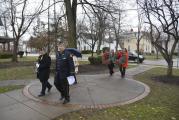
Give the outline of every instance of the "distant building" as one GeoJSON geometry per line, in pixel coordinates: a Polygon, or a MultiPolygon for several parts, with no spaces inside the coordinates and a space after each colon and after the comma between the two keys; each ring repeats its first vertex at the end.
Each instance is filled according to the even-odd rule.
{"type": "MultiPolygon", "coordinates": [[[[137,50],[137,32],[127,32],[129,33],[125,32],[127,33],[123,33],[124,39],[122,40],[123,42],[123,47],[128,49],[128,51],[133,51],[137,50]]],[[[141,40],[140,41],[139,46],[140,52],[147,53],[151,53],[151,52],[153,49],[153,47],[150,41],[151,40],[148,40],[146,36],[143,36],[141,40]]]]}
{"type": "MultiPolygon", "coordinates": [[[[127,48],[129,52],[130,51],[134,51],[137,50],[137,42],[136,33],[134,32],[125,32],[120,35],[120,45],[118,45],[118,49],[127,48]]],[[[95,35],[92,35],[88,33],[82,33],[85,35],[81,35],[84,37],[82,39],[81,36],[78,40],[78,49],[82,51],[83,50],[91,50],[92,38],[95,35]]],[[[141,52],[150,53],[153,49],[151,42],[144,36],[141,40],[140,43],[140,48],[141,52]]],[[[111,36],[107,38],[102,42],[101,49],[104,47],[109,47],[111,49],[115,50],[116,44],[115,38],[112,36],[111,36]]],[[[95,47],[94,50],[95,51],[97,50],[97,46],[98,42],[97,42],[95,47]]]]}
{"type": "MultiPolygon", "coordinates": [[[[82,33],[82,35],[78,38],[77,47],[80,51],[87,50],[92,50],[92,43],[94,43],[94,40],[97,39],[95,35],[94,34],[86,33],[82,33]]],[[[105,38],[102,42],[101,46],[101,50],[103,47],[109,47],[110,49],[114,49],[115,51],[116,41],[115,43],[114,38],[110,37],[107,38],[105,38]]],[[[98,51],[97,50],[98,41],[97,41],[94,48],[94,52],[98,51]]],[[[119,45],[119,49],[121,49],[120,47],[119,45]]]]}

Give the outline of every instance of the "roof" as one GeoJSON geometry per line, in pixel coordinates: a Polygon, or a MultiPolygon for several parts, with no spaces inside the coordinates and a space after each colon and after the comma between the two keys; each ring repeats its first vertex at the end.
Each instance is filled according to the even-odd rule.
{"type": "Polygon", "coordinates": [[[1,36],[0,37],[0,43],[7,43],[12,42],[16,39],[14,38],[12,38],[1,36]]]}

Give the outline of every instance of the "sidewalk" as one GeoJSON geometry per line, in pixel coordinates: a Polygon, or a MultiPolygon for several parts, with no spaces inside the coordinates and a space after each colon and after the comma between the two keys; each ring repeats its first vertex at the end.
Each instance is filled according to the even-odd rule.
{"type": "MultiPolygon", "coordinates": [[[[141,99],[148,95],[150,88],[146,85],[140,82],[133,80],[132,76],[150,69],[153,68],[150,66],[140,65],[139,67],[133,68],[127,70],[127,75],[125,79],[121,79],[119,71],[110,77],[108,74],[88,75],[78,75],[77,77],[79,84],[71,86],[70,91],[71,101],[68,105],[63,105],[59,98],[60,97],[58,92],[53,85],[53,87],[50,93],[43,97],[39,98],[38,96],[40,89],[40,82],[35,80],[30,82],[24,89],[8,92],[0,95],[0,112],[1,120],[49,120],[54,118],[62,114],[73,111],[81,109],[90,108],[97,108],[101,109],[103,108],[122,105],[131,103],[141,99]]],[[[53,84],[53,79],[49,81],[53,84]]]]}

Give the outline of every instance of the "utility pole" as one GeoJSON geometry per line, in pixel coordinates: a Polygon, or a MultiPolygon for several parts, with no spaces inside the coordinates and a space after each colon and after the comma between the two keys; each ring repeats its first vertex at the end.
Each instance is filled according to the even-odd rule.
{"type": "Polygon", "coordinates": [[[138,4],[138,0],[136,0],[137,5],[137,9],[138,21],[138,26],[137,39],[137,64],[139,64],[139,53],[140,49],[139,51],[140,42],[140,38],[139,38],[141,33],[140,29],[141,31],[141,24],[140,17],[138,4]]]}
{"type": "Polygon", "coordinates": [[[177,68],[179,68],[179,41],[178,43],[178,51],[177,64],[177,68]]]}
{"type": "MultiPolygon", "coordinates": [[[[55,44],[55,54],[56,54],[58,50],[57,43],[57,33],[58,25],[56,17],[56,0],[54,0],[54,26],[55,30],[54,34],[55,44]]],[[[57,57],[57,56],[56,55],[56,57],[57,57]]]]}
{"type": "Polygon", "coordinates": [[[47,51],[49,55],[50,52],[50,39],[49,32],[50,34],[49,21],[50,13],[49,9],[50,7],[49,8],[50,4],[50,0],[49,0],[48,11],[48,46],[47,44],[48,49],[47,47],[48,51],[47,51]]]}

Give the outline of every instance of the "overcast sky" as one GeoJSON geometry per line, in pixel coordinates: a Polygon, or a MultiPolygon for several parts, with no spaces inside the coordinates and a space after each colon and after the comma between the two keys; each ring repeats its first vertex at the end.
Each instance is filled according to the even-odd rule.
{"type": "MultiPolygon", "coordinates": [[[[136,28],[138,24],[137,15],[137,11],[135,10],[136,8],[135,0],[126,0],[126,4],[125,2],[124,6],[122,6],[125,11],[126,16],[124,20],[124,22],[125,26],[129,29],[132,29],[130,28],[134,29],[136,28]]],[[[29,0],[28,3],[29,3],[28,12],[33,12],[35,10],[35,6],[37,6],[37,4],[42,0],[29,0]]],[[[41,15],[40,16],[41,20],[47,22],[47,11],[45,12],[41,15]]],[[[82,13],[82,11],[80,7],[78,7],[78,15],[77,13],[78,20],[80,17],[80,13],[82,13]]],[[[29,29],[29,33],[27,33],[24,37],[24,39],[27,39],[32,31],[30,30],[29,29]]],[[[60,4],[57,4],[56,9],[57,7],[57,12],[60,12],[60,4]]],[[[48,0],[45,0],[44,5],[45,7],[48,6],[48,0]]],[[[53,14],[53,6],[51,9],[51,14],[53,14]]],[[[3,28],[1,26],[0,30],[2,31],[3,28]]],[[[1,8],[3,6],[1,5],[0,5],[1,8]]]]}

